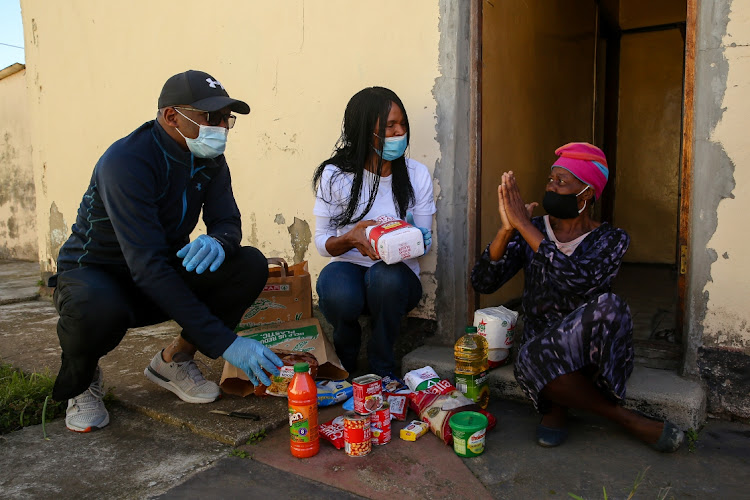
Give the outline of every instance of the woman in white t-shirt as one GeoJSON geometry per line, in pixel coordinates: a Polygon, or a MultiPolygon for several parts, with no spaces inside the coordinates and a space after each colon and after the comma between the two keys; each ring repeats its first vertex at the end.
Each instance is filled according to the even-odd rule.
{"type": "Polygon", "coordinates": [[[359,316],[369,314],[372,318],[372,336],[368,345],[369,371],[382,376],[393,374],[395,369],[394,346],[402,317],[418,304],[422,295],[418,263],[416,259],[389,265],[379,260],[365,235],[365,227],[376,224],[374,219],[380,216],[392,216],[407,220],[422,230],[426,252],[430,248],[432,217],[436,210],[434,201],[431,175],[425,166],[404,156],[409,140],[409,124],[405,108],[395,92],[382,87],[369,87],[352,96],[346,107],[341,136],[336,144],[334,154],[317,167],[313,180],[316,196],[314,211],[316,218],[315,244],[320,254],[332,259],[321,272],[317,282],[320,310],[334,329],[334,344],[338,355],[347,371],[356,372],[361,339],[359,316]]]}

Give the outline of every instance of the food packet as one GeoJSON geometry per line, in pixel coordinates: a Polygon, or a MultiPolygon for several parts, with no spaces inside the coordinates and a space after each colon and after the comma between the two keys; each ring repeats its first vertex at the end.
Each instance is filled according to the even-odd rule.
{"type": "Polygon", "coordinates": [[[408,395],[410,406],[419,416],[421,420],[428,423],[433,433],[439,437],[447,445],[452,444],[452,431],[449,424],[450,417],[456,413],[464,411],[474,411],[484,414],[488,419],[487,431],[494,428],[497,421],[494,415],[480,408],[479,405],[467,398],[447,380],[442,380],[433,386],[429,390],[419,391],[408,395]]]}
{"type": "Polygon", "coordinates": [[[330,442],[335,448],[340,449],[344,447],[344,417],[341,415],[328,422],[319,425],[319,434],[321,438],[330,442]]]}
{"type": "Polygon", "coordinates": [[[430,387],[441,380],[433,368],[429,366],[425,366],[425,367],[413,370],[406,373],[404,380],[409,389],[414,392],[424,390],[430,387]]]}
{"type": "Polygon", "coordinates": [[[411,391],[404,381],[394,376],[386,376],[382,378],[382,389],[383,393],[402,394],[409,393],[411,391]]]}
{"type": "Polygon", "coordinates": [[[418,420],[414,420],[407,425],[407,426],[400,430],[400,439],[407,441],[415,441],[427,432],[429,427],[426,423],[418,420]]]}
{"type": "Polygon", "coordinates": [[[334,381],[330,380],[320,381],[316,383],[317,391],[317,399],[319,408],[332,405],[346,401],[349,398],[353,396],[353,388],[351,384],[345,380],[334,381]]]}
{"type": "Polygon", "coordinates": [[[390,410],[391,420],[395,419],[401,421],[405,421],[408,408],[408,398],[406,394],[400,394],[384,393],[384,397],[390,406],[390,410]]]}
{"type": "Polygon", "coordinates": [[[266,386],[261,383],[255,386],[254,393],[257,396],[264,396],[268,395],[280,397],[287,397],[287,388],[294,374],[294,364],[302,362],[307,362],[310,367],[310,373],[313,378],[317,377],[318,363],[316,359],[312,354],[304,352],[271,349],[274,353],[278,355],[284,364],[279,370],[279,375],[271,375],[266,371],[271,381],[271,386],[266,386]]]}
{"type": "Polygon", "coordinates": [[[485,308],[476,310],[474,316],[474,324],[478,329],[478,334],[485,337],[488,343],[488,362],[489,368],[494,368],[505,365],[511,361],[510,353],[514,340],[514,333],[518,317],[518,312],[508,309],[503,306],[485,308]]]}

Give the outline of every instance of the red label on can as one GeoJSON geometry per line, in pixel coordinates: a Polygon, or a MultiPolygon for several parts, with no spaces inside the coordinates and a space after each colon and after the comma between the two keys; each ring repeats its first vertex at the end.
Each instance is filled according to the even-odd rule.
{"type": "Polygon", "coordinates": [[[354,401],[354,411],[363,415],[369,414],[378,409],[382,406],[383,401],[381,377],[373,374],[370,374],[355,378],[352,382],[354,401]]]}
{"type": "Polygon", "coordinates": [[[381,409],[377,410],[370,415],[371,421],[372,444],[377,445],[384,445],[391,441],[391,418],[389,405],[386,401],[381,409]]]}
{"type": "Polygon", "coordinates": [[[367,415],[360,415],[350,412],[344,415],[344,445],[347,455],[352,456],[366,456],[371,450],[371,438],[370,417],[367,415]]]}

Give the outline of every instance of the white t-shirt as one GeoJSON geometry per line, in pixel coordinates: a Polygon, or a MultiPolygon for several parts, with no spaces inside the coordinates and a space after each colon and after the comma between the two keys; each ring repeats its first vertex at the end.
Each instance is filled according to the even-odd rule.
{"type": "MultiPolygon", "coordinates": [[[[325,168],[321,176],[313,212],[316,217],[315,241],[317,249],[322,256],[331,257],[325,247],[326,241],[333,236],[340,236],[350,231],[357,224],[352,224],[339,228],[331,226],[331,219],[345,210],[351,191],[354,174],[342,173],[336,166],[328,164],[325,168]],[[329,183],[336,172],[333,186],[329,183]]],[[[407,212],[412,212],[416,226],[431,229],[432,223],[432,216],[436,211],[434,199],[432,178],[426,166],[412,159],[406,159],[408,175],[414,191],[415,201],[407,207],[407,212]]],[[[374,219],[382,215],[398,216],[392,193],[392,175],[380,179],[375,199],[371,208],[365,215],[364,220],[374,219]]],[[[351,262],[368,268],[376,262],[360,253],[355,247],[341,255],[332,257],[332,261],[351,262]]],[[[354,218],[360,215],[367,205],[371,187],[377,175],[365,170],[359,201],[359,206],[354,218]]],[[[420,270],[417,259],[409,259],[403,262],[418,276],[420,270]]]]}
{"type": "Polygon", "coordinates": [[[561,252],[568,256],[570,256],[590,232],[585,233],[577,238],[568,242],[561,242],[557,239],[549,222],[549,215],[545,215],[544,220],[547,234],[550,239],[557,247],[561,252]]]}

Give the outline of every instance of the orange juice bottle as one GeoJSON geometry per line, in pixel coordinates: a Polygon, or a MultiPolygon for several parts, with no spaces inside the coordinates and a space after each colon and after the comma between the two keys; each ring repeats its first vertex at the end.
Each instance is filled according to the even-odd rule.
{"type": "Polygon", "coordinates": [[[294,364],[294,375],[287,389],[288,399],[290,434],[290,447],[292,455],[299,458],[307,458],[316,455],[319,449],[317,398],[317,389],[314,381],[309,372],[309,364],[305,362],[294,364]]]}

